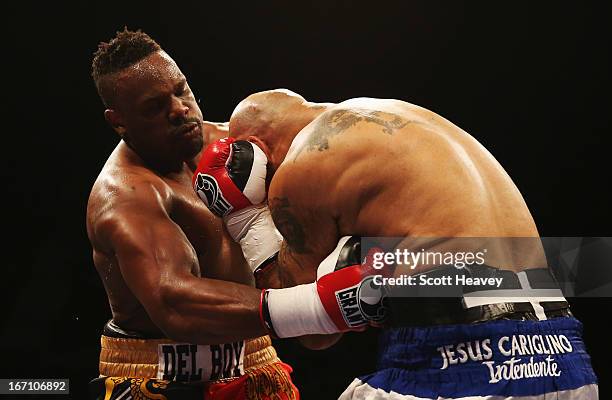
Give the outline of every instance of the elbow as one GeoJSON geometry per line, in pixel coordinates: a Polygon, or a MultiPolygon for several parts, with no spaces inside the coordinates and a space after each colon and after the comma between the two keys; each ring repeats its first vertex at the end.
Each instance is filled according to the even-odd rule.
{"type": "Polygon", "coordinates": [[[162,319],[164,320],[160,324],[160,329],[168,339],[177,342],[195,344],[215,344],[228,342],[224,338],[210,333],[203,330],[197,329],[195,325],[190,323],[187,319],[175,314],[162,319]]]}
{"type": "Polygon", "coordinates": [[[198,344],[213,344],[219,342],[219,336],[211,329],[214,329],[214,324],[208,323],[203,311],[194,305],[193,296],[187,290],[184,285],[175,283],[161,286],[155,308],[150,314],[154,323],[158,326],[165,336],[174,341],[198,344]]]}
{"type": "Polygon", "coordinates": [[[310,350],[323,350],[328,348],[336,344],[341,338],[343,334],[339,333],[338,334],[322,335],[310,335],[299,337],[297,338],[301,345],[310,350]]]}
{"type": "Polygon", "coordinates": [[[180,310],[182,309],[181,291],[178,285],[163,285],[159,290],[159,295],[153,306],[154,310],[148,310],[149,315],[155,324],[168,338],[177,341],[188,341],[191,335],[187,319],[180,310]]]}

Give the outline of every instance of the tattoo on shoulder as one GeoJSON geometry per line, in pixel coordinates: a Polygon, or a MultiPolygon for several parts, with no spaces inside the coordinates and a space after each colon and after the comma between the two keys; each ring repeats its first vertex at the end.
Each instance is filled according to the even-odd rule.
{"type": "Polygon", "coordinates": [[[304,231],[296,216],[292,213],[290,204],[287,198],[277,197],[270,200],[269,204],[272,217],[277,228],[293,251],[300,254],[307,253],[305,242],[305,236],[304,231]]]}
{"type": "Polygon", "coordinates": [[[396,130],[401,129],[410,123],[417,121],[406,120],[396,115],[385,112],[353,109],[354,110],[339,110],[333,111],[323,116],[321,120],[313,127],[313,131],[310,136],[306,144],[306,148],[310,151],[316,149],[322,151],[329,149],[329,139],[356,125],[361,122],[367,122],[376,124],[382,127],[382,132],[392,135],[396,130]]]}

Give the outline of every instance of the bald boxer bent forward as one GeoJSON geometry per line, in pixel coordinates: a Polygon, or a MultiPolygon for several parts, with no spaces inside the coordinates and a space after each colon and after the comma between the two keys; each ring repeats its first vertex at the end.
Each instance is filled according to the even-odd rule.
{"type": "MultiPolygon", "coordinates": [[[[346,257],[348,236],[413,238],[418,247],[441,251],[457,250],[457,237],[538,237],[535,224],[519,191],[491,154],[463,130],[431,111],[402,101],[364,98],[348,100],[339,104],[313,104],[293,93],[281,90],[254,94],[239,104],[230,121],[230,135],[237,139],[246,139],[263,151],[272,176],[268,197],[274,223],[284,238],[277,261],[286,286],[319,280],[315,284],[324,309],[309,319],[291,314],[297,302],[307,302],[307,294],[295,298],[293,288],[266,292],[270,328],[279,336],[294,336],[296,326],[311,324],[324,325],[330,320],[340,327],[342,314],[322,294],[321,283],[341,262],[329,257],[346,257]]],[[[430,314],[412,319],[420,310],[420,300],[411,310],[411,299],[405,299],[393,308],[392,325],[382,335],[379,371],[355,381],[340,398],[344,399],[425,399],[496,398],[543,399],[555,394],[568,399],[597,399],[597,382],[582,342],[580,323],[572,317],[563,298],[550,302],[534,298],[516,303],[489,303],[460,307],[437,305],[430,314]]],[[[489,265],[470,270],[474,277],[504,276],[507,282],[534,284],[535,275],[548,284],[555,282],[546,270],[541,247],[532,244],[513,248],[514,240],[502,241],[487,260],[489,265]]],[[[403,273],[430,274],[440,266],[424,265],[403,273]]],[[[231,229],[236,219],[229,213],[225,221],[231,229]]],[[[411,239],[399,244],[410,249],[411,239]]]]}

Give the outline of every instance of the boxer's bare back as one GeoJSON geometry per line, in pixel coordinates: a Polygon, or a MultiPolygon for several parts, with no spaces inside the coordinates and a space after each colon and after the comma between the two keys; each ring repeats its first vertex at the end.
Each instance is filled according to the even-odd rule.
{"type": "MultiPolygon", "coordinates": [[[[438,238],[469,237],[521,237],[538,238],[537,228],[521,194],[506,172],[489,152],[471,136],[451,122],[424,108],[398,100],[356,98],[337,104],[304,103],[291,109],[297,116],[301,107],[305,114],[316,115],[302,130],[299,123],[277,126],[276,141],[262,139],[267,145],[271,160],[278,160],[269,190],[269,201],[274,221],[285,240],[279,256],[280,270],[286,285],[314,281],[317,265],[334,249],[340,237],[350,235],[385,237],[411,237],[404,247],[443,250],[459,250],[456,243],[438,238]],[[281,137],[295,135],[285,158],[281,137]]],[[[515,249],[512,241],[498,243],[488,259],[494,266],[516,271],[533,266],[543,266],[542,253],[537,241],[523,242],[515,249]]],[[[251,101],[259,104],[259,112],[264,113],[267,101],[265,93],[251,95],[251,101]]],[[[232,132],[232,125],[242,128],[245,124],[230,122],[230,132],[239,138],[245,136],[240,131],[232,132]]],[[[258,130],[247,129],[246,133],[257,136],[258,130]]],[[[434,266],[430,265],[413,271],[418,272],[434,266]]],[[[240,105],[233,117],[240,116],[240,105]]]]}

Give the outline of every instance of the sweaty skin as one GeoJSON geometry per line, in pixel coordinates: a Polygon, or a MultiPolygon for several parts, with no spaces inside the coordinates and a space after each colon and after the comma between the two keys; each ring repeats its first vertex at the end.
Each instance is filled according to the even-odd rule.
{"type": "MultiPolygon", "coordinates": [[[[278,258],[278,272],[284,285],[288,286],[315,281],[317,266],[335,247],[341,237],[349,235],[391,237],[430,238],[406,240],[397,245],[401,248],[453,251],[462,248],[458,240],[440,238],[467,237],[538,237],[537,228],[522,196],[506,172],[488,151],[465,131],[435,113],[421,107],[398,100],[356,98],[337,104],[313,104],[289,91],[279,90],[254,94],[239,104],[230,121],[230,134],[239,139],[248,139],[258,144],[268,156],[273,174],[269,188],[268,199],[274,222],[285,239],[278,258]]],[[[538,243],[528,238],[527,242],[493,242],[487,258],[488,265],[517,272],[528,267],[543,267],[543,252],[538,243]]],[[[417,273],[437,266],[425,265],[402,273],[417,273]]]]}
{"type": "Polygon", "coordinates": [[[203,146],[210,141],[227,135],[227,124],[216,124],[202,121],[201,113],[181,71],[167,54],[159,51],[113,77],[116,92],[113,105],[105,113],[105,117],[122,139],[106,162],[91,191],[87,212],[87,232],[92,245],[95,266],[102,279],[110,304],[114,322],[124,330],[135,331],[150,337],[163,337],[198,344],[225,343],[266,334],[258,318],[259,290],[254,288],[253,278],[239,246],[227,234],[220,219],[216,218],[198,198],[191,187],[191,178],[203,146]]]}

